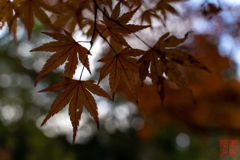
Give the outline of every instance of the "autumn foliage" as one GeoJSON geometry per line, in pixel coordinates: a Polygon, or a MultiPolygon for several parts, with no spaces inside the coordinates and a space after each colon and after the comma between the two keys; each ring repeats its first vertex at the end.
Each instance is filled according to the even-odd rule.
{"type": "MultiPolygon", "coordinates": [[[[35,81],[35,86],[42,77],[66,62],[64,70],[64,77],[62,77],[62,81],[40,91],[62,91],[53,103],[46,117],[42,123],[43,126],[50,117],[57,113],[69,103],[69,114],[73,129],[73,144],[74,142],[82,111],[84,105],[99,127],[97,105],[92,95],[93,94],[107,98],[113,101],[120,83],[124,82],[126,87],[131,94],[135,102],[139,102],[136,89],[136,81],[134,75],[138,74],[142,87],[147,76],[150,78],[156,89],[163,105],[165,95],[164,90],[166,81],[171,81],[184,90],[189,94],[193,102],[195,101],[191,90],[188,86],[183,77],[178,65],[187,66],[198,68],[211,72],[208,68],[193,56],[182,50],[178,46],[185,42],[191,32],[184,33],[180,38],[170,34],[169,32],[159,36],[159,38],[154,45],[150,45],[135,33],[151,27],[153,17],[159,20],[164,26],[167,19],[167,14],[179,15],[176,9],[169,2],[181,2],[181,0],[159,0],[154,7],[143,10],[146,2],[140,0],[120,1],[114,4],[115,1],[95,0],[70,0],[64,1],[60,0],[56,1],[32,0],[16,0],[12,1],[6,0],[0,0],[0,18],[3,25],[7,23],[9,30],[17,41],[16,31],[17,25],[17,20],[21,19],[27,31],[30,40],[35,17],[46,26],[48,31],[42,33],[49,36],[55,40],[31,50],[33,52],[37,51],[44,52],[54,52],[46,62],[35,81]],[[97,61],[103,63],[98,82],[91,80],[82,80],[82,73],[87,70],[91,74],[89,59],[87,58],[95,54],[91,50],[97,36],[101,37],[114,55],[106,55],[97,61]],[[77,30],[81,30],[87,26],[90,26],[85,34],[89,37],[89,41],[75,41],[72,37],[72,33],[77,30]],[[125,38],[131,34],[149,49],[143,50],[136,48],[132,48],[125,38]],[[98,84],[109,74],[109,85],[111,89],[111,98],[98,84]],[[129,23],[132,18],[141,8],[140,21],[148,25],[133,24],[129,23]],[[77,67],[79,62],[84,66],[79,76],[79,80],[72,79],[77,67]],[[91,45],[88,49],[82,46],[81,43],[88,43],[91,45]],[[123,6],[128,8],[128,12],[122,13],[121,9],[123,6]]],[[[206,14],[213,12],[206,9],[206,14]]]]}

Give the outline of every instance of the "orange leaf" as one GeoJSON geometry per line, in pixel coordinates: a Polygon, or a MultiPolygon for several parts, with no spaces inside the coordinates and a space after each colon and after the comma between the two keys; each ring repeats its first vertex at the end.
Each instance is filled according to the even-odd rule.
{"type": "Polygon", "coordinates": [[[53,103],[47,115],[43,121],[41,125],[41,126],[45,124],[49,118],[56,114],[57,113],[61,110],[69,103],[69,114],[70,118],[73,128],[73,143],[74,145],[77,130],[81,116],[81,115],[83,108],[83,104],[92,117],[93,117],[97,124],[98,130],[99,128],[99,124],[97,106],[95,101],[91,93],[108,98],[110,100],[112,100],[110,96],[102,89],[91,80],[85,81],[81,81],[73,80],[67,77],[62,77],[63,81],[57,83],[45,89],[40,91],[40,92],[51,91],[57,91],[64,90],[57,97],[53,103]]]}
{"type": "Polygon", "coordinates": [[[36,79],[35,83],[35,87],[36,85],[42,76],[49,72],[50,72],[55,69],[61,65],[67,60],[68,60],[68,62],[65,67],[65,72],[64,72],[66,77],[72,78],[75,72],[78,63],[77,54],[78,54],[79,59],[81,62],[88,70],[91,73],[89,66],[89,64],[87,54],[90,54],[87,49],[83,47],[79,44],[72,38],[70,33],[64,30],[65,34],[56,33],[52,33],[42,32],[47,35],[58,41],[56,41],[44,44],[43,45],[32,50],[30,51],[38,51],[55,52],[47,61],[43,68],[36,79]]]}

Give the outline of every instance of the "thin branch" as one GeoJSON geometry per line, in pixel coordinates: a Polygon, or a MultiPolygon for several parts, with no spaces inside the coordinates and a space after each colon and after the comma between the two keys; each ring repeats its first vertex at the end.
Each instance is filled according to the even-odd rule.
{"type": "Polygon", "coordinates": [[[138,39],[144,44],[151,49],[153,48],[148,44],[136,34],[132,32],[121,24],[121,22],[120,24],[117,20],[113,19],[106,14],[96,3],[96,6],[102,13],[105,17],[114,22],[121,27],[126,30],[132,33],[133,33],[134,36],[138,39]]]}
{"type": "Polygon", "coordinates": [[[95,3],[94,8],[94,28],[92,36],[90,42],[90,47],[87,53],[87,56],[83,65],[83,67],[80,75],[79,82],[81,80],[83,72],[85,67],[84,67],[87,61],[88,57],[89,54],[91,50],[93,45],[93,41],[95,34],[95,33],[97,30],[96,24],[97,22],[96,23],[97,19],[97,5],[96,0],[94,0],[94,5],[95,3]]]}
{"type": "Polygon", "coordinates": [[[99,32],[100,37],[104,39],[108,44],[112,50],[113,50],[116,55],[117,53],[110,43],[108,41],[102,34],[103,33],[100,33],[97,29],[98,34],[99,32]]]}
{"type": "MultiPolygon", "coordinates": [[[[102,32],[101,34],[97,28],[97,25],[95,28],[96,33],[97,31],[98,33],[100,36],[100,37],[104,39],[104,41],[106,41],[110,47],[114,52],[116,55],[117,53],[113,47],[108,41],[102,34],[104,33],[107,28],[107,26],[102,32]]],[[[96,2],[96,0],[94,0],[95,5],[95,9],[100,9],[98,10],[102,11],[99,7],[96,2]]],[[[95,20],[95,24],[96,26],[96,22],[95,20]]]]}

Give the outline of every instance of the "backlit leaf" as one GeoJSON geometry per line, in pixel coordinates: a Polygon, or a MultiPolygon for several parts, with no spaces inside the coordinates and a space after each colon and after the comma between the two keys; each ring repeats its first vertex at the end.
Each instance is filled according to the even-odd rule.
{"type": "Polygon", "coordinates": [[[170,79],[170,81],[174,82],[181,88],[188,92],[194,102],[195,102],[192,93],[184,79],[182,77],[181,73],[177,67],[173,62],[186,66],[195,67],[202,69],[208,72],[211,72],[208,68],[197,60],[191,55],[175,47],[182,43],[187,39],[189,32],[185,34],[184,38],[180,38],[180,39],[174,36],[173,35],[169,37],[169,33],[167,33],[160,37],[157,43],[138,60],[138,63],[141,63],[139,70],[139,77],[141,81],[145,80],[147,75],[149,72],[149,68],[150,66],[150,71],[153,84],[157,87],[158,92],[163,104],[164,96],[164,81],[165,79],[163,75],[165,72],[166,76],[170,79]]]}
{"type": "Polygon", "coordinates": [[[110,74],[109,81],[111,89],[112,94],[113,98],[116,91],[121,77],[131,92],[137,103],[137,97],[135,89],[135,81],[133,77],[133,73],[131,72],[138,72],[139,68],[139,66],[136,62],[138,61],[136,59],[129,57],[132,56],[138,56],[144,54],[144,51],[133,49],[126,48],[114,56],[109,57],[105,57],[97,61],[101,62],[105,62],[105,63],[100,72],[100,76],[98,84],[104,77],[105,77],[109,74],[110,74]]]}
{"type": "Polygon", "coordinates": [[[110,36],[114,39],[114,41],[122,45],[124,45],[130,47],[121,34],[130,34],[146,28],[149,27],[150,27],[150,25],[144,26],[135,25],[131,25],[127,24],[129,21],[139,8],[141,6],[139,6],[133,10],[123,14],[123,15],[119,17],[120,13],[120,8],[121,2],[119,1],[113,10],[113,11],[110,17],[109,16],[108,12],[105,10],[104,11],[103,20],[105,21],[101,21],[105,24],[110,36]]]}
{"type": "Polygon", "coordinates": [[[30,51],[38,51],[55,52],[47,61],[43,68],[40,72],[38,76],[35,81],[35,87],[38,82],[42,76],[49,72],[50,72],[55,69],[61,65],[67,60],[68,60],[68,62],[65,67],[65,71],[64,73],[66,77],[72,78],[75,72],[78,62],[77,56],[78,56],[81,63],[88,69],[89,73],[91,73],[90,71],[87,54],[90,54],[87,49],[83,47],[71,37],[71,35],[69,32],[65,31],[65,35],[60,33],[52,33],[42,32],[47,35],[58,41],[56,41],[44,44],[43,45],[32,50],[30,51]]]}
{"type": "Polygon", "coordinates": [[[63,90],[57,97],[53,103],[47,115],[43,121],[41,125],[41,126],[45,124],[48,120],[50,118],[61,110],[68,104],[69,104],[69,114],[70,118],[73,128],[73,143],[74,145],[77,130],[81,116],[81,115],[83,108],[83,104],[97,124],[97,128],[99,129],[99,123],[97,107],[96,103],[91,93],[108,98],[110,100],[112,100],[110,96],[102,89],[97,85],[92,80],[84,81],[73,80],[67,77],[62,77],[63,81],[57,83],[45,89],[40,91],[40,92],[51,91],[58,91],[63,90]]]}
{"type": "MultiPolygon", "coordinates": [[[[31,38],[31,34],[34,24],[34,14],[38,19],[38,20],[44,24],[44,25],[49,26],[51,27],[52,25],[50,21],[50,20],[45,12],[42,8],[43,6],[47,6],[44,1],[40,0],[23,0],[18,4],[16,5],[18,6],[16,9],[16,16],[17,16],[22,19],[23,22],[26,28],[28,33],[28,37],[29,39],[31,38]]],[[[49,5],[49,9],[51,8],[49,5]]]]}
{"type": "Polygon", "coordinates": [[[11,1],[7,0],[1,0],[0,3],[0,18],[1,24],[0,29],[2,29],[2,28],[5,24],[6,21],[9,27],[9,32],[12,33],[13,33],[15,40],[17,39],[16,36],[17,23],[17,19],[15,18],[14,17],[14,8],[15,8],[13,3],[11,1]]]}

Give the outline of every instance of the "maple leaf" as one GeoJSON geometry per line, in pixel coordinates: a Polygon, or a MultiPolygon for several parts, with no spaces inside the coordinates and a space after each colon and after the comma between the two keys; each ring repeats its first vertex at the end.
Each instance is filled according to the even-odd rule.
{"type": "Polygon", "coordinates": [[[96,103],[91,93],[107,98],[112,101],[111,97],[101,88],[98,85],[94,84],[94,80],[82,81],[74,80],[67,77],[60,77],[64,80],[62,81],[57,83],[47,88],[40,91],[38,92],[55,91],[59,91],[63,90],[57,97],[54,101],[48,113],[43,121],[41,125],[42,126],[46,123],[48,119],[57,113],[61,110],[69,103],[69,114],[70,118],[73,128],[73,140],[72,144],[74,144],[77,130],[81,116],[81,115],[83,108],[83,104],[92,117],[93,117],[97,124],[97,128],[99,129],[99,121],[97,107],[96,103]]]}
{"type": "Polygon", "coordinates": [[[176,49],[175,47],[184,42],[187,38],[190,32],[187,32],[184,37],[185,38],[180,38],[180,39],[172,35],[173,36],[169,36],[169,32],[162,36],[153,48],[156,49],[159,54],[165,56],[170,60],[181,65],[186,66],[194,67],[202,69],[210,73],[212,72],[204,65],[191,55],[179,49],[176,49]]]}
{"type": "Polygon", "coordinates": [[[182,78],[181,73],[177,67],[173,62],[186,66],[195,67],[202,69],[208,72],[211,72],[206,66],[201,63],[191,55],[179,49],[175,48],[178,45],[182,43],[186,40],[189,33],[190,32],[186,33],[184,38],[180,39],[174,36],[169,36],[169,33],[164,34],[163,36],[159,38],[158,42],[138,60],[138,63],[141,63],[139,70],[139,77],[142,82],[143,83],[149,71],[149,65],[153,84],[157,86],[157,90],[159,95],[162,102],[163,104],[164,96],[164,81],[165,79],[163,75],[165,73],[166,75],[170,80],[171,81],[175,82],[178,86],[188,92],[194,102],[195,102],[192,93],[184,79],[182,78]]]}
{"type": "Polygon", "coordinates": [[[17,17],[21,18],[25,26],[28,33],[28,37],[30,40],[31,34],[31,32],[33,28],[34,24],[34,14],[37,18],[37,19],[45,25],[48,26],[52,26],[50,20],[47,15],[43,10],[42,8],[46,8],[49,10],[51,7],[46,4],[43,0],[23,0],[16,4],[18,6],[15,11],[16,11],[15,17],[17,17]]]}
{"type": "Polygon", "coordinates": [[[160,10],[164,18],[165,21],[167,18],[166,11],[167,11],[173,14],[178,15],[179,15],[179,14],[176,9],[169,4],[169,3],[174,2],[187,1],[185,0],[160,0],[157,4],[155,8],[155,10],[160,10]]]}
{"type": "Polygon", "coordinates": [[[146,28],[151,26],[149,25],[144,26],[136,25],[131,25],[127,24],[132,17],[140,7],[140,5],[136,8],[133,10],[123,14],[123,15],[119,17],[120,13],[120,7],[121,1],[117,3],[117,4],[113,10],[111,16],[109,16],[108,12],[105,10],[104,9],[103,20],[104,21],[100,21],[105,24],[108,31],[111,37],[116,42],[122,45],[124,45],[128,47],[130,47],[126,41],[121,34],[130,34],[146,28]]]}
{"type": "Polygon", "coordinates": [[[96,4],[99,6],[103,5],[106,9],[107,5],[110,9],[111,11],[112,9],[112,5],[113,1],[111,0],[96,0],[96,4]]]}
{"type": "MultiPolygon", "coordinates": [[[[99,30],[104,30],[105,28],[106,27],[102,24],[100,24],[91,20],[87,19],[85,19],[82,21],[82,25],[85,26],[89,26],[90,28],[85,32],[84,33],[86,36],[91,37],[92,37],[93,33],[95,30],[95,22],[96,24],[96,28],[99,30]]],[[[98,36],[94,36],[92,40],[94,41],[97,37],[98,36]]]]}
{"type": "Polygon", "coordinates": [[[0,3],[0,21],[2,24],[0,27],[1,30],[2,28],[5,24],[6,21],[9,27],[9,32],[12,33],[13,33],[15,41],[17,39],[16,34],[17,22],[16,20],[18,19],[14,19],[14,8],[15,8],[13,3],[8,0],[1,0],[0,3]]]}
{"type": "Polygon", "coordinates": [[[163,104],[164,96],[164,82],[165,78],[163,76],[163,72],[164,74],[162,67],[161,62],[157,53],[151,50],[149,50],[139,59],[137,63],[141,63],[139,70],[139,77],[142,82],[142,86],[143,84],[143,80],[145,80],[148,73],[149,66],[150,66],[151,76],[153,84],[157,86],[157,91],[163,104]],[[150,64],[151,62],[151,66],[150,64]]]}
{"type": "Polygon", "coordinates": [[[121,0],[116,0],[120,2],[127,7],[131,9],[135,6],[138,6],[142,4],[142,1],[140,0],[125,0],[127,1],[121,0]]]}
{"type": "Polygon", "coordinates": [[[49,43],[44,44],[41,46],[31,50],[31,52],[36,51],[55,52],[47,61],[46,63],[40,72],[38,76],[35,81],[35,87],[38,82],[42,76],[49,72],[50,72],[55,69],[61,65],[67,60],[68,60],[68,62],[65,66],[65,71],[64,73],[66,77],[72,78],[74,74],[77,67],[78,62],[77,53],[79,58],[79,59],[84,66],[88,69],[89,73],[91,73],[89,66],[88,58],[88,54],[91,54],[87,49],[83,47],[75,41],[72,37],[70,33],[64,30],[65,34],[66,35],[59,33],[55,33],[41,32],[51,37],[58,41],[54,41],[49,43]]]}
{"type": "Polygon", "coordinates": [[[155,13],[157,12],[152,9],[149,9],[145,11],[141,14],[141,22],[142,24],[144,20],[145,21],[149,24],[152,24],[152,20],[151,17],[159,18],[162,19],[155,13]]]}
{"type": "Polygon", "coordinates": [[[137,97],[135,89],[135,81],[133,76],[133,72],[137,72],[139,71],[139,67],[136,62],[137,62],[137,60],[133,58],[129,57],[130,56],[138,56],[143,55],[144,51],[136,49],[133,49],[125,48],[117,54],[113,56],[108,56],[100,59],[98,62],[103,62],[105,63],[100,72],[100,77],[98,83],[109,74],[110,74],[109,81],[111,89],[112,94],[113,98],[119,84],[120,77],[122,77],[122,78],[127,86],[131,92],[137,103],[138,103],[137,97]]]}
{"type": "Polygon", "coordinates": [[[71,33],[73,32],[77,24],[81,30],[86,24],[87,23],[83,23],[86,18],[83,15],[83,10],[85,9],[89,9],[87,10],[91,11],[91,7],[90,6],[89,1],[77,0],[79,1],[69,1],[63,2],[59,4],[56,6],[55,7],[56,10],[60,10],[62,14],[58,14],[54,23],[53,24],[53,25],[56,30],[61,30],[63,27],[71,33]]]}

